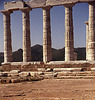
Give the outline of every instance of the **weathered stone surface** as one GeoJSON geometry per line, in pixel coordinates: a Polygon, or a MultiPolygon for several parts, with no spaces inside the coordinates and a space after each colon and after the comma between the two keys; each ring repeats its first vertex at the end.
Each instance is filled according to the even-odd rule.
{"type": "Polygon", "coordinates": [[[95,0],[56,0],[58,1],[54,0],[47,0],[46,3],[46,5],[54,6],[57,5],[69,4],[73,3],[73,4],[81,2],[90,2],[95,0]]]}
{"type": "Polygon", "coordinates": [[[42,76],[38,76],[40,77],[31,77],[31,81],[40,81],[44,79],[44,77],[42,76]]]}
{"type": "Polygon", "coordinates": [[[95,68],[91,68],[91,71],[95,71],[95,68]]]}
{"type": "Polygon", "coordinates": [[[26,1],[25,3],[28,5],[32,8],[36,8],[39,7],[37,8],[42,7],[45,5],[46,5],[46,0],[33,0],[31,1],[26,1]]]}
{"type": "Polygon", "coordinates": [[[7,9],[5,10],[9,9],[13,9],[18,10],[18,8],[23,8],[24,6],[24,2],[18,1],[14,1],[10,2],[5,2],[4,5],[4,9],[7,9]]]}
{"type": "Polygon", "coordinates": [[[10,77],[6,76],[8,77],[4,76],[1,76],[0,79],[0,83],[4,84],[7,83],[15,83],[29,81],[39,81],[45,79],[52,79],[50,78],[57,79],[82,79],[80,78],[85,79],[95,79],[95,71],[70,71],[72,72],[68,71],[68,69],[63,71],[57,72],[43,72],[45,73],[41,72],[32,72],[31,71],[29,75],[25,73],[28,73],[30,72],[25,72],[24,73],[23,75],[17,76],[12,76],[10,77]]]}
{"type": "Polygon", "coordinates": [[[54,5],[59,4],[57,5],[62,5],[62,0],[56,0],[58,1],[54,0],[47,0],[46,3],[46,5],[54,5]]]}
{"type": "Polygon", "coordinates": [[[28,72],[23,72],[19,73],[19,76],[29,76],[31,74],[28,72]]]}
{"type": "Polygon", "coordinates": [[[12,45],[11,40],[12,42],[11,37],[11,21],[10,14],[13,12],[9,11],[2,11],[4,18],[4,62],[7,62],[5,63],[13,61],[12,60],[12,45]]]}
{"type": "Polygon", "coordinates": [[[88,60],[93,61],[95,61],[95,30],[94,32],[95,26],[95,2],[93,3],[89,3],[89,36],[88,49],[88,60]]]}
{"type": "Polygon", "coordinates": [[[38,8],[49,6],[55,6],[59,5],[68,4],[75,3],[73,4],[77,3],[90,2],[91,2],[95,1],[95,0],[56,0],[58,1],[54,0],[30,0],[32,1],[27,1],[23,2],[19,1],[5,2],[4,6],[5,10],[9,9],[14,10],[19,10],[21,8],[25,7],[38,8]]]}
{"type": "Polygon", "coordinates": [[[18,79],[11,79],[11,82],[14,83],[18,83],[18,79]]]}
{"type": "Polygon", "coordinates": [[[49,79],[47,78],[52,78],[57,77],[57,73],[51,72],[44,72],[44,78],[49,79]]]}
{"type": "Polygon", "coordinates": [[[30,32],[30,18],[29,13],[31,9],[27,8],[23,9],[21,9],[22,13],[23,27],[23,62],[27,62],[31,61],[31,45],[30,32]]]}
{"type": "Polygon", "coordinates": [[[17,62],[17,64],[13,64],[13,62],[11,66],[11,63],[7,65],[6,64],[4,65],[3,63],[2,67],[2,71],[9,71],[13,70],[28,71],[43,71],[44,73],[45,69],[50,68],[87,68],[88,66],[88,70],[90,68],[94,68],[95,66],[95,62],[93,61],[72,61],[68,62],[62,61],[52,61],[46,64],[40,64],[42,63],[36,64],[31,63],[33,62],[30,63],[29,61],[30,64],[23,65],[22,63],[17,62]]]}
{"type": "Polygon", "coordinates": [[[18,70],[11,70],[10,73],[20,73],[22,71],[18,70]]]}
{"type": "Polygon", "coordinates": [[[95,73],[91,71],[87,71],[81,72],[82,71],[74,72],[69,72],[63,71],[65,72],[58,72],[58,75],[56,76],[76,76],[74,77],[79,76],[95,76],[95,73]]]}
{"type": "Polygon", "coordinates": [[[2,72],[2,76],[3,76],[7,77],[9,73],[10,72],[2,72]]]}
{"type": "Polygon", "coordinates": [[[11,83],[11,77],[1,77],[0,79],[0,83],[4,84],[7,83],[11,83]]]}
{"type": "Polygon", "coordinates": [[[82,68],[54,68],[53,70],[54,72],[67,71],[81,71],[82,68]]]}
{"type": "Polygon", "coordinates": [[[73,76],[60,76],[56,78],[61,79],[95,79],[95,76],[84,76],[86,77],[82,76],[75,76],[77,77],[73,76]]]}
{"type": "Polygon", "coordinates": [[[46,7],[44,8],[43,9],[43,62],[46,63],[52,60],[52,56],[51,43],[51,30],[50,17],[50,11],[51,7],[46,7]]]}
{"type": "Polygon", "coordinates": [[[22,71],[18,70],[11,70],[8,74],[9,77],[15,77],[15,78],[19,76],[19,73],[22,71]]]}
{"type": "Polygon", "coordinates": [[[19,74],[17,73],[8,73],[8,76],[15,77],[15,76],[19,76],[19,74]]]}
{"type": "Polygon", "coordinates": [[[35,72],[29,72],[32,77],[37,76],[43,75],[45,73],[41,72],[37,72],[33,71],[35,72]]]}
{"type": "Polygon", "coordinates": [[[41,71],[45,71],[45,68],[37,68],[37,70],[43,72],[41,71]]]}
{"type": "Polygon", "coordinates": [[[73,3],[72,5],[68,4],[66,5],[65,6],[65,61],[73,61],[74,59],[74,42],[73,29],[73,20],[72,11],[73,3]]]}
{"type": "Polygon", "coordinates": [[[18,78],[19,82],[21,82],[28,81],[28,77],[26,76],[22,76],[18,78]]]}
{"type": "Polygon", "coordinates": [[[53,68],[48,68],[44,71],[48,72],[52,72],[53,70],[53,68]]]}

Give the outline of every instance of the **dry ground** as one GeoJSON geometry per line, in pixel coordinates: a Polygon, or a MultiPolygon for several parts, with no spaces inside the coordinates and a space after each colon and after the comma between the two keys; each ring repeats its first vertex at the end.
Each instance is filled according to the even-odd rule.
{"type": "Polygon", "coordinates": [[[31,82],[16,83],[12,84],[14,83],[8,84],[0,84],[0,100],[95,100],[95,79],[44,79],[46,80],[31,82]]]}

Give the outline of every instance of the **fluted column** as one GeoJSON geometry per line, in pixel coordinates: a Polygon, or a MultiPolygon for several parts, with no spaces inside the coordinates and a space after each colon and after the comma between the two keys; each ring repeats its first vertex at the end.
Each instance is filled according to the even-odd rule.
{"type": "Polygon", "coordinates": [[[1,11],[4,15],[4,20],[3,18],[4,22],[4,61],[5,63],[10,62],[12,62],[12,49],[11,36],[11,24],[10,20],[11,22],[10,18],[10,14],[13,12],[9,11],[1,11]]]}
{"type": "Polygon", "coordinates": [[[89,34],[89,28],[88,21],[85,22],[86,26],[86,60],[88,60],[88,46],[89,34]]]}
{"type": "Polygon", "coordinates": [[[22,12],[23,26],[23,62],[27,62],[31,61],[31,45],[30,32],[30,18],[29,13],[31,9],[29,8],[24,8],[20,10],[22,11],[22,12]]]}
{"type": "Polygon", "coordinates": [[[72,9],[73,5],[68,4],[63,6],[65,6],[65,61],[70,61],[74,60],[75,56],[74,58],[75,55],[74,54],[74,44],[73,31],[73,22],[72,9]]]}
{"type": "Polygon", "coordinates": [[[51,42],[51,31],[50,18],[50,11],[51,7],[45,7],[47,8],[43,8],[43,62],[46,62],[44,63],[51,61],[52,59],[52,55],[51,42]]]}
{"type": "Polygon", "coordinates": [[[89,40],[88,43],[89,41],[88,46],[88,60],[93,61],[95,60],[95,3],[93,2],[94,3],[90,3],[89,6],[89,40]]]}

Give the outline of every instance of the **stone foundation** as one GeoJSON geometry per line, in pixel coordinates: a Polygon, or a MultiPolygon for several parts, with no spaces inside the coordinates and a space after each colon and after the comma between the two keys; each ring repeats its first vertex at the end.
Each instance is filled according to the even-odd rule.
{"type": "Polygon", "coordinates": [[[27,63],[19,62],[6,63],[2,63],[1,69],[0,70],[3,71],[19,70],[22,71],[38,71],[39,68],[46,68],[44,69],[50,68],[54,69],[55,68],[81,68],[81,70],[92,70],[90,69],[95,67],[95,62],[85,61],[72,61],[68,62],[62,61],[52,61],[48,63],[38,62],[25,62],[27,63]]]}
{"type": "Polygon", "coordinates": [[[0,84],[13,83],[25,82],[30,81],[40,81],[44,79],[95,79],[95,67],[94,70],[90,71],[84,71],[80,70],[83,68],[52,68],[54,69],[50,68],[46,68],[48,69],[42,68],[37,68],[40,70],[36,71],[27,71],[13,70],[4,72],[0,72],[0,84]]]}

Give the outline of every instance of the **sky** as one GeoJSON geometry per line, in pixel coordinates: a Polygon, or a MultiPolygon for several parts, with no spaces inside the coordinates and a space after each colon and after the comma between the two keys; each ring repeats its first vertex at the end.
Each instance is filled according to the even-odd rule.
{"type": "MultiPolygon", "coordinates": [[[[74,46],[75,48],[80,47],[85,47],[86,45],[86,28],[85,21],[88,21],[89,11],[89,7],[87,3],[77,3],[79,4],[75,4],[75,6],[73,8],[73,18],[74,34],[74,46]]],[[[64,6],[54,6],[51,10],[51,33],[52,43],[52,47],[58,49],[63,48],[65,45],[65,10],[64,6]]],[[[30,23],[31,39],[31,46],[33,46],[37,44],[43,44],[43,13],[41,8],[36,8],[38,9],[32,9],[32,11],[30,11],[30,23]]],[[[11,15],[11,26],[12,42],[12,47],[13,51],[15,51],[22,47],[22,40],[23,36],[22,25],[22,12],[20,11],[14,11],[11,15]]],[[[3,26],[3,15],[0,11],[0,52],[3,52],[4,48],[4,39],[3,33],[4,35],[3,26]]],[[[4,2],[14,1],[16,0],[0,0],[0,10],[4,10],[4,2]]]]}

